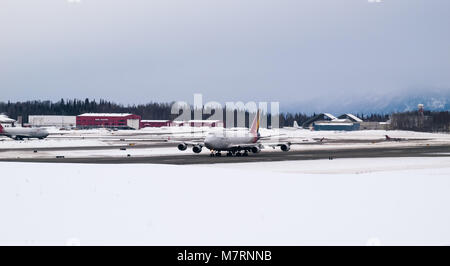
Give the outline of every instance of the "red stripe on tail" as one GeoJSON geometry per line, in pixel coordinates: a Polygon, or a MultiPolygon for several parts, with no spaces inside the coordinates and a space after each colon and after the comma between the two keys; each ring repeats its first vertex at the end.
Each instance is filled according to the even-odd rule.
{"type": "Polygon", "coordinates": [[[260,116],[260,111],[258,110],[256,115],[251,126],[250,133],[254,135],[256,137],[257,137],[259,132],[260,116]]]}

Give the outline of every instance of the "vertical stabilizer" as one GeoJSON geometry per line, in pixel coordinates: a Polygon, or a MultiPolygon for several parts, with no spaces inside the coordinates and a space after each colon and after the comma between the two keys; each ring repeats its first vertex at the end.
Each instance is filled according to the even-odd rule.
{"type": "Polygon", "coordinates": [[[256,115],[253,121],[250,131],[250,133],[257,135],[258,135],[259,131],[260,121],[260,111],[258,110],[256,115]]]}
{"type": "Polygon", "coordinates": [[[297,121],[294,120],[293,125],[294,128],[299,128],[299,126],[297,122],[297,121]]]}

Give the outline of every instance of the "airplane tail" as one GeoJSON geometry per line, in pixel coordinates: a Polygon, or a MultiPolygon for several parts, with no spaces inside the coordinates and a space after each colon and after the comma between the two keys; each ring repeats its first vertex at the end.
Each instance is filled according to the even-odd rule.
{"type": "Polygon", "coordinates": [[[4,129],[2,125],[0,123],[0,133],[3,133],[4,131],[4,129]]]}
{"type": "Polygon", "coordinates": [[[260,111],[258,110],[256,115],[252,123],[251,130],[250,128],[250,133],[255,134],[253,135],[257,135],[259,134],[260,120],[260,111]]]}
{"type": "Polygon", "coordinates": [[[299,126],[297,122],[297,121],[294,120],[293,125],[294,128],[299,128],[299,126]]]}

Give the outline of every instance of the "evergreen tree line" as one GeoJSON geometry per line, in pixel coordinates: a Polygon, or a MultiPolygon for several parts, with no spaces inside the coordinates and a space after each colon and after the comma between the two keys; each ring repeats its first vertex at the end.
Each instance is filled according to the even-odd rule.
{"type": "MultiPolygon", "coordinates": [[[[110,101],[102,100],[97,101],[88,99],[83,100],[75,99],[62,99],[56,102],[48,101],[0,102],[0,113],[4,113],[15,120],[21,115],[24,123],[28,123],[28,115],[62,115],[73,116],[85,113],[130,113],[138,115],[147,120],[171,120],[175,119],[177,115],[171,114],[171,109],[172,103],[152,103],[136,105],[126,105],[115,103],[110,101]]],[[[294,121],[301,125],[310,118],[317,114],[307,114],[299,112],[296,113],[286,112],[279,115],[280,126],[292,126],[294,121]]],[[[366,121],[375,121],[380,122],[389,120],[389,115],[383,114],[354,114],[366,121]]],[[[249,123],[249,115],[246,111],[246,127],[249,123]]],[[[268,123],[269,127],[271,124],[271,118],[269,114],[268,123]]],[[[226,113],[225,111],[223,120],[226,121],[226,113]]],[[[208,116],[204,114],[203,119],[206,119],[208,116]]],[[[237,117],[237,111],[235,111],[235,117],[237,117]]]]}
{"type": "Polygon", "coordinates": [[[433,112],[427,111],[423,113],[423,115],[417,112],[412,112],[396,113],[392,115],[391,124],[391,129],[408,130],[430,132],[450,132],[450,114],[448,111],[438,112],[433,112]]]}
{"type": "Polygon", "coordinates": [[[127,106],[108,101],[102,100],[98,101],[86,99],[84,101],[76,99],[68,100],[61,99],[59,102],[43,101],[9,102],[0,102],[0,113],[4,113],[13,119],[17,119],[17,117],[22,116],[24,123],[28,122],[28,115],[59,115],[74,116],[86,113],[131,113],[139,115],[144,119],[156,119],[154,120],[170,119],[171,108],[171,104],[167,103],[150,103],[142,105],[127,105],[127,106]]]}

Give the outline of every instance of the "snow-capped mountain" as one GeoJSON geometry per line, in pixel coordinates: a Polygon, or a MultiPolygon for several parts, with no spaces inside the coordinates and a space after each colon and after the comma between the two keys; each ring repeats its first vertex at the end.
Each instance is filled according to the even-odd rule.
{"type": "Polygon", "coordinates": [[[385,113],[400,112],[418,110],[418,104],[424,104],[425,110],[438,111],[446,111],[450,110],[450,91],[445,92],[429,92],[409,94],[404,93],[385,95],[345,95],[333,97],[319,98],[312,100],[299,103],[288,104],[282,105],[282,111],[312,113],[317,113],[328,112],[337,114],[349,112],[352,113],[385,113]]]}

